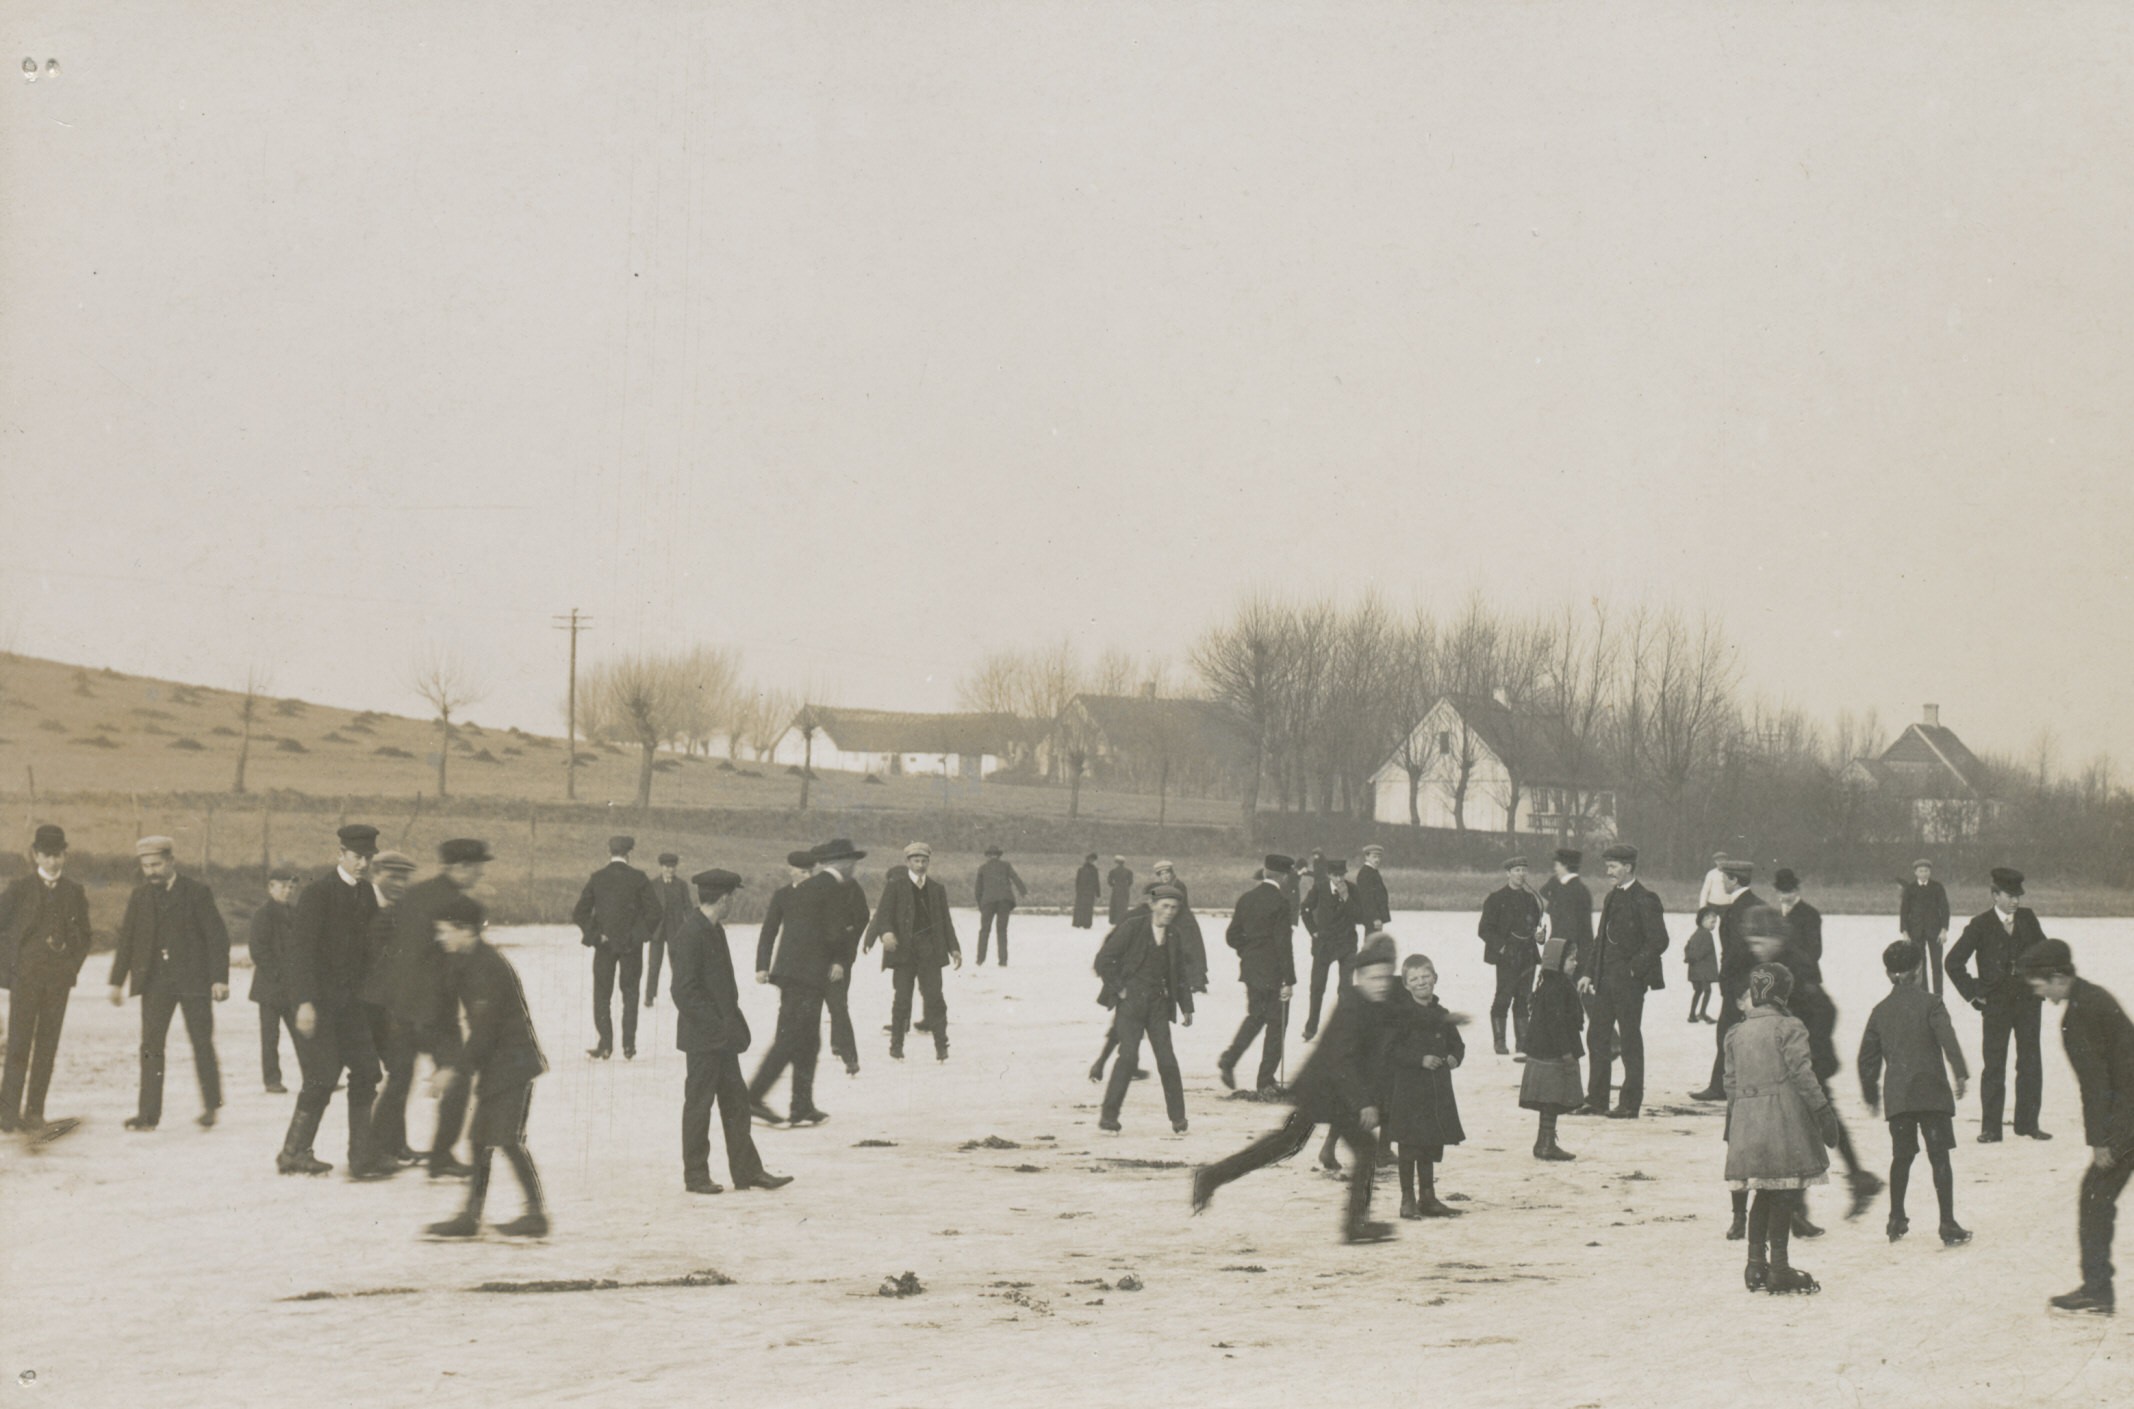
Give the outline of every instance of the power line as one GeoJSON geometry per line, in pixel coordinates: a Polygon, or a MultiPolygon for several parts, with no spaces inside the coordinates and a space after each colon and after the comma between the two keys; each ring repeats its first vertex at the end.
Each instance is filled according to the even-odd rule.
{"type": "Polygon", "coordinates": [[[576,671],[579,634],[590,627],[590,618],[584,616],[574,607],[566,617],[558,616],[551,618],[555,629],[569,631],[569,678],[568,682],[566,796],[567,800],[576,801],[575,776],[578,765],[576,743],[576,671]]]}

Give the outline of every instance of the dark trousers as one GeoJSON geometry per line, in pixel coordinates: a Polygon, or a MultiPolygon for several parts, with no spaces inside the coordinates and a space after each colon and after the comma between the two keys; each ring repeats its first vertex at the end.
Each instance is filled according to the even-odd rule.
{"type": "Polygon", "coordinates": [[[1505,1046],[1507,1021],[1509,1014],[1514,1036],[1514,1050],[1524,1050],[1529,1017],[1531,992],[1534,985],[1534,970],[1532,966],[1496,965],[1496,985],[1491,1010],[1491,1018],[1494,1042],[1500,1050],[1505,1046]]]}
{"type": "Polygon", "coordinates": [[[204,1109],[213,1111],[222,1105],[219,1065],[213,1041],[213,1004],[208,995],[183,996],[152,988],[142,999],[142,1033],[138,1117],[142,1123],[153,1126],[159,1122],[162,1110],[167,1034],[174,1014],[182,1008],[187,1032],[192,1048],[204,1109]]]}
{"type": "Polygon", "coordinates": [[[1339,982],[1346,983],[1353,968],[1355,950],[1353,945],[1346,950],[1336,949],[1323,953],[1314,953],[1310,985],[1306,1031],[1307,1036],[1317,1033],[1324,995],[1326,991],[1329,970],[1338,968],[1339,982]]]}
{"type": "Polygon", "coordinates": [[[2019,1136],[2037,1130],[2042,1098],[2042,1078],[2040,1044],[2041,1000],[2033,996],[1989,999],[1982,1014],[1983,1030],[1979,1084],[1982,1132],[1996,1134],[2001,1132],[2006,1091],[2007,1057],[2011,1035],[2015,1045],[2015,1104],[2012,1127],[2019,1136]]]}
{"type": "MultiPolygon", "coordinates": [[[[1303,1110],[1293,1110],[1284,1124],[1233,1154],[1207,1167],[1207,1176],[1211,1191],[1248,1173],[1292,1156],[1305,1147],[1319,1122],[1303,1110]]],[[[1355,1113],[1349,1112],[1327,1122],[1334,1136],[1347,1145],[1352,1159],[1344,1228],[1353,1229],[1368,1217],[1377,1148],[1376,1139],[1358,1123],[1355,1113]]]]}
{"type": "Polygon", "coordinates": [[[1943,944],[1938,932],[1931,936],[1907,936],[1921,947],[1928,970],[1927,978],[1930,991],[1937,997],[1942,996],[1944,980],[1943,944]]]}
{"type": "Polygon", "coordinates": [[[1113,1022],[1121,1056],[1112,1071],[1101,1111],[1105,1120],[1116,1121],[1132,1082],[1144,1035],[1155,1059],[1164,1094],[1167,1113],[1174,1127],[1186,1120],[1182,1080],[1172,1041],[1172,1023],[1168,998],[1129,997],[1121,1001],[1113,1022]]]}
{"type": "Polygon", "coordinates": [[[815,1071],[822,1042],[821,1026],[825,995],[823,990],[795,984],[781,985],[780,1005],[773,1042],[748,1087],[749,1099],[760,1102],[789,1066],[792,1072],[791,1114],[797,1117],[814,1111],[813,1091],[815,1071]]]}
{"type": "Polygon", "coordinates": [[[1606,976],[1584,1000],[1588,1018],[1589,1104],[1605,1107],[1609,1102],[1611,1067],[1614,1056],[1619,1052],[1623,1069],[1618,1105],[1634,1110],[1642,1105],[1644,1062],[1642,1035],[1642,1010],[1648,989],[1642,980],[1631,977],[1618,978],[1606,976]]]}
{"type": "Polygon", "coordinates": [[[996,901],[980,906],[981,925],[976,952],[976,963],[981,966],[986,962],[988,938],[997,922],[998,932],[998,959],[1001,967],[1008,965],[1008,931],[1009,919],[1014,907],[1012,902],[996,901]]]}
{"type": "Polygon", "coordinates": [[[749,1089],[742,1077],[738,1055],[727,1051],[686,1051],[686,1072],[682,1119],[682,1151],[685,1179],[709,1179],[710,1121],[714,1104],[719,1110],[730,1176],[736,1188],[755,1183],[765,1172],[752,1138],[749,1089]]]}
{"type": "Polygon", "coordinates": [[[17,979],[10,997],[5,1076],[0,1081],[0,1111],[9,1116],[41,1121],[68,1003],[70,986],[51,981],[17,979]]]}
{"type": "Polygon", "coordinates": [[[1722,984],[1715,1033],[1715,1052],[1708,1091],[1724,1091],[1724,1053],[1726,1037],[1732,1027],[1741,1021],[1742,1017],[1733,995],[1729,994],[1722,984]]]}
{"type": "Polygon", "coordinates": [[[531,1080],[514,1083],[498,1091],[483,1090],[473,1125],[473,1160],[465,1212],[479,1220],[486,1204],[493,1154],[502,1151],[520,1183],[528,1214],[544,1213],[544,1198],[539,1176],[525,1144],[531,1087],[531,1080]]]}
{"type": "Polygon", "coordinates": [[[849,1012],[849,994],[851,974],[848,968],[844,978],[831,982],[824,991],[823,1000],[829,1016],[830,1032],[829,1044],[833,1055],[850,1067],[855,1067],[858,1062],[856,1036],[849,1012]]]}
{"type": "Polygon", "coordinates": [[[265,1085],[279,1085],[284,1080],[280,1056],[280,1035],[284,1027],[288,1029],[293,1047],[296,1041],[293,1015],[280,1004],[263,1002],[257,1004],[259,1020],[262,1080],[265,1085]]]}
{"type": "Polygon", "coordinates": [[[624,1049],[635,1050],[643,959],[642,945],[627,944],[618,951],[603,943],[594,946],[594,1019],[599,1049],[611,1051],[614,1046],[611,1007],[618,970],[622,988],[622,1038],[624,1049]]]}
{"type": "Polygon", "coordinates": [[[395,1156],[408,1147],[406,1115],[419,1056],[428,1052],[437,1068],[453,1070],[440,1099],[427,1163],[434,1169],[448,1164],[466,1121],[471,1087],[469,1076],[460,1066],[461,1042],[458,1031],[428,1033],[396,1018],[390,1021],[386,1050],[382,1053],[384,1077],[373,1106],[372,1131],[379,1150],[395,1156]]]}
{"type": "Polygon", "coordinates": [[[893,992],[891,1018],[892,1051],[900,1052],[910,1024],[915,985],[922,998],[937,1052],[945,1053],[948,1046],[946,1035],[946,1010],[942,984],[942,968],[937,964],[916,964],[892,968],[893,992]]]}
{"type": "Polygon", "coordinates": [[[1258,1071],[1257,1089],[1265,1089],[1275,1085],[1282,1058],[1286,1022],[1279,987],[1261,988],[1247,985],[1247,1012],[1232,1042],[1222,1055],[1220,1064],[1226,1069],[1234,1066],[1264,1027],[1266,1035],[1258,1071]]]}
{"type": "Polygon", "coordinates": [[[2086,1168],[2081,1182],[2078,1211],[2078,1230],[2084,1287],[2093,1291],[2110,1291],[2113,1286],[2114,1270],[2110,1255],[2115,1230],[2117,1198],[2134,1174],[2134,1143],[2114,1150],[2114,1162],[2108,1169],[2098,1169],[2093,1163],[2086,1168]]]}
{"type": "Polygon", "coordinates": [[[347,1074],[349,1115],[352,1136],[360,1130],[367,1135],[370,1113],[381,1075],[368,1017],[361,1002],[351,1001],[315,1004],[315,1030],[310,1038],[299,1038],[296,1044],[303,1080],[296,1104],[299,1110],[319,1115],[325,1111],[344,1070],[347,1074]]]}

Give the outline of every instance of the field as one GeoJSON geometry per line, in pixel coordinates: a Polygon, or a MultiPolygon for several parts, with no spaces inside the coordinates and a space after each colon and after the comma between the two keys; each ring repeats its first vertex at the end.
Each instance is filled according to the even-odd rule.
{"type": "MultiPolygon", "coordinates": [[[[1726,1243],[1720,1110],[1683,1099],[1707,1072],[1712,1029],[1689,1025],[1678,964],[1647,1010],[1649,1120],[1565,1123],[1572,1165],[1537,1164],[1512,1062],[1490,1055],[1480,1022],[1456,1083],[1468,1140],[1444,1164],[1439,1187],[1468,1213],[1457,1221],[1402,1223],[1392,1245],[1347,1249],[1333,1240],[1340,1192],[1301,1157],[1225,1189],[1203,1217],[1187,1216],[1187,1170],[1263,1130],[1277,1113],[1222,1093],[1213,1065],[1242,1010],[1234,963],[1219,948],[1198,1021],[1179,1035],[1192,1131],[1171,1137],[1153,1081],[1134,1086],[1120,1137],[1101,1137],[1087,1068],[1104,1030],[1087,965],[1095,938],[1051,917],[1023,916],[1014,926],[1013,964],[949,974],[952,1061],[885,1058],[885,978],[863,959],[852,998],[864,1059],[856,1079],[826,1065],[818,1097],[833,1119],[813,1131],[758,1130],[767,1164],[798,1181],[784,1191],[691,1198],[680,1190],[677,1120],[682,1069],[663,995],[635,1063],[587,1061],[589,967],[573,933],[550,927],[507,932],[553,1069],[537,1086],[531,1133],[557,1223],[543,1246],[426,1244],[416,1229],[451,1210],[459,1189],[408,1176],[381,1185],[276,1177],[272,1162],[290,1101],[259,1093],[252,1008],[223,1005],[218,1039],[231,1095],[222,1125],[201,1133],[183,1039],[173,1039],[165,1128],[128,1136],[137,1010],[106,1005],[93,972],[75,996],[50,1109],[88,1123],[43,1154],[0,1144],[0,1324],[8,1370],[53,1405],[303,1402],[664,1404],[708,1394],[729,1403],[933,1405],[1325,1404],[1363,1397],[1472,1406],[1894,1406],[2107,1405],[2134,1399],[2134,1363],[2113,1322],[2049,1318],[2043,1298],[2075,1284],[2074,1189],[2084,1159],[2074,1085],[2047,1017],[2044,1124],[2058,1140],[1976,1146],[1976,1100],[1959,1116],[1958,1209],[1977,1241],[1946,1252],[1924,1231],[1893,1247],[1881,1235],[1882,1207],[1848,1225],[1834,1190],[1813,1199],[1829,1235],[1795,1250],[1826,1286],[1815,1299],[1754,1298],[1740,1288],[1741,1245],[1726,1243]],[[883,1280],[911,1272],[923,1290],[908,1298],[877,1295],[883,1280]]],[[[1874,960],[1893,922],[1882,915],[1832,919],[1827,966],[1848,1058],[1882,982],[1874,960]]],[[[1402,945],[1434,954],[1449,1006],[1479,1015],[1490,989],[1466,915],[1399,914],[1402,945]]],[[[2095,919],[2060,926],[2092,977],[2134,995],[2134,925],[2095,919]]],[[[1887,1134],[1862,1112],[1850,1068],[1837,1079],[1838,1098],[1871,1166],[1886,1158],[1887,1134]]],[[[772,1025],[773,991],[742,983],[759,1053],[772,1025]]],[[[318,1152],[342,1160],[338,1100],[318,1152]]],[[[1931,1228],[1931,1195],[1921,1167],[1911,1213],[1931,1228]]],[[[517,1190],[500,1175],[492,1212],[513,1217],[517,1190]]],[[[1977,1020],[1960,1010],[1956,1026],[1975,1057],[1977,1020]]]]}

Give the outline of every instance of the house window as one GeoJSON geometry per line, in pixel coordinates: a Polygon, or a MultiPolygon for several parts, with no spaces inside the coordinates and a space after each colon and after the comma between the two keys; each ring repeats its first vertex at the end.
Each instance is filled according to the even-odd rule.
{"type": "Polygon", "coordinates": [[[1437,736],[1437,750],[1442,755],[1449,755],[1453,752],[1451,731],[1440,731],[1437,736]]]}

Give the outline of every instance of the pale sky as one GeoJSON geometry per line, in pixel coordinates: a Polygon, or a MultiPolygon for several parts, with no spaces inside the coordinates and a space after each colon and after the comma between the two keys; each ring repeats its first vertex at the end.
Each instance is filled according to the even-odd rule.
{"type": "Polygon", "coordinates": [[[404,667],[425,638],[457,643],[493,681],[480,721],[557,728],[565,655],[550,615],[581,606],[598,620],[586,652],[706,641],[741,646],[753,671],[856,705],[941,708],[982,649],[1058,638],[1179,653],[1248,586],[1456,603],[1476,586],[1513,607],[1643,595],[1719,610],[1744,648],[1749,684],[1822,713],[1871,707],[1899,726],[1931,699],[1975,748],[2020,750],[2049,726],[2070,765],[2105,747],[2134,769],[2128,542],[2134,527],[2134,13],[2117,4],[1156,4],[206,3],[19,0],[0,13],[0,522],[0,628],[19,651],[229,686],[260,661],[283,694],[415,712],[404,667]]]}

